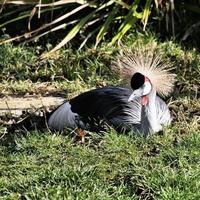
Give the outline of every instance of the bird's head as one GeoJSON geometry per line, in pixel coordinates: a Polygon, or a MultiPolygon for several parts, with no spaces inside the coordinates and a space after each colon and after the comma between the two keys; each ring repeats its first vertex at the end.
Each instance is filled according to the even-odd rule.
{"type": "Polygon", "coordinates": [[[148,99],[147,95],[152,91],[152,85],[149,79],[145,76],[138,72],[137,72],[132,76],[131,81],[131,87],[133,91],[133,92],[129,98],[128,101],[130,102],[136,99],[141,97],[141,103],[142,105],[146,105],[148,103],[148,99]]]}
{"type": "Polygon", "coordinates": [[[175,79],[175,75],[171,71],[173,68],[171,64],[164,57],[163,53],[158,51],[157,47],[147,46],[143,48],[140,46],[137,48],[121,51],[122,53],[118,58],[112,65],[112,69],[119,74],[123,82],[127,84],[127,80],[131,80],[131,86],[133,90],[133,95],[129,98],[130,102],[134,98],[146,96],[149,97],[148,93],[153,94],[151,91],[155,91],[158,95],[163,96],[168,96],[172,90],[174,85],[175,79]]]}

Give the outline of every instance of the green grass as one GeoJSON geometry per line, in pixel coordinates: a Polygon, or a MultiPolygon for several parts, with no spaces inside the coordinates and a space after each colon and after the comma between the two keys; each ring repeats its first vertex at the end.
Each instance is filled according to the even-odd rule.
{"type": "Polygon", "coordinates": [[[92,133],[87,139],[84,145],[75,142],[71,137],[58,134],[35,132],[31,132],[25,137],[16,137],[14,141],[16,145],[11,144],[0,147],[1,172],[0,183],[0,193],[2,199],[89,199],[191,199],[200,199],[200,194],[199,189],[200,185],[199,178],[200,174],[200,170],[199,166],[200,162],[199,152],[200,142],[200,132],[194,129],[187,136],[183,137],[176,133],[176,126],[175,126],[165,134],[160,136],[156,135],[148,139],[140,137],[134,137],[132,134],[128,135],[120,135],[111,130],[102,136],[92,133]]]}
{"type": "MultiPolygon", "coordinates": [[[[200,194],[200,156],[199,152],[200,146],[200,132],[199,115],[200,105],[198,89],[200,85],[200,55],[195,49],[186,50],[174,41],[166,41],[162,43],[152,34],[146,35],[131,34],[127,37],[126,46],[150,45],[156,45],[159,50],[165,52],[165,58],[174,64],[177,80],[174,92],[168,100],[174,121],[170,127],[166,127],[163,134],[157,134],[145,139],[132,133],[125,135],[118,134],[113,130],[109,130],[105,133],[88,133],[85,144],[79,144],[75,138],[75,134],[67,132],[63,133],[51,133],[47,131],[34,130],[23,135],[19,132],[8,137],[2,134],[4,130],[3,125],[0,129],[0,199],[92,199],[114,199],[126,200],[139,199],[145,199],[200,200],[200,194]]],[[[116,45],[107,49],[104,43],[96,51],[89,47],[78,52],[69,46],[59,52],[49,59],[41,61],[38,56],[41,47],[33,48],[22,46],[15,46],[8,44],[0,47],[0,64],[1,68],[0,85],[1,96],[9,95],[40,94],[44,95],[51,94],[59,94],[69,98],[88,89],[104,85],[113,85],[120,84],[120,80],[113,77],[110,72],[110,63],[120,49],[116,45]]]]}
{"type": "MultiPolygon", "coordinates": [[[[89,88],[94,88],[100,85],[115,85],[121,82],[112,76],[111,69],[111,61],[116,60],[116,56],[123,47],[113,46],[108,48],[104,42],[102,45],[95,50],[91,47],[87,47],[84,49],[79,51],[75,48],[69,45],[57,53],[53,54],[49,59],[42,60],[38,57],[42,50],[45,51],[49,49],[48,44],[46,48],[40,47],[15,46],[11,44],[5,44],[0,47],[0,91],[2,95],[9,95],[13,94],[18,95],[29,93],[44,93],[36,85],[45,82],[50,82],[51,87],[53,85],[52,92],[55,93],[55,87],[57,91],[62,91],[71,93],[85,90],[89,88]]],[[[189,93],[188,96],[195,96],[200,85],[200,81],[199,77],[200,73],[200,56],[196,49],[186,50],[174,41],[170,41],[160,42],[154,34],[148,34],[144,35],[132,33],[123,41],[125,48],[127,47],[135,49],[136,48],[146,46],[149,48],[152,46],[156,47],[159,51],[163,52],[165,59],[171,62],[175,69],[174,71],[177,75],[177,82],[176,89],[179,95],[189,93]]]]}

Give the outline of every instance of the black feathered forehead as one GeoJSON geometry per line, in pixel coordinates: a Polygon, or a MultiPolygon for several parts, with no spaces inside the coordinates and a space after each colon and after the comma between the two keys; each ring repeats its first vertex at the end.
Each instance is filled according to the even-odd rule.
{"type": "Polygon", "coordinates": [[[131,79],[131,87],[134,91],[135,90],[139,88],[144,84],[145,80],[145,76],[138,72],[134,74],[131,79]]]}

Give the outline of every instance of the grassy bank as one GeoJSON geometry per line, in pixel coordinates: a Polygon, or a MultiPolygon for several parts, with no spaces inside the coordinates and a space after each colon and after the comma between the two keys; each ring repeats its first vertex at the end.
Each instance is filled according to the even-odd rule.
{"type": "MultiPolygon", "coordinates": [[[[28,131],[22,135],[20,130],[7,139],[2,124],[1,128],[0,153],[0,199],[111,199],[118,199],[122,200],[129,199],[189,199],[200,200],[200,184],[199,180],[200,174],[200,156],[199,152],[200,146],[200,103],[199,99],[200,73],[200,54],[194,49],[186,50],[174,41],[159,42],[154,35],[133,35],[128,36],[126,42],[127,47],[140,45],[155,46],[164,53],[164,58],[171,62],[177,75],[177,82],[173,94],[166,100],[169,104],[174,120],[171,126],[165,128],[164,132],[146,139],[130,133],[126,135],[121,135],[112,130],[100,134],[94,133],[88,133],[85,144],[81,145],[75,138],[75,133],[66,132],[62,134],[38,130],[28,131]]],[[[38,59],[40,47],[34,48],[23,46],[13,46],[9,44],[0,47],[0,54],[1,76],[0,91],[2,96],[9,95],[39,94],[44,95],[61,95],[69,98],[90,88],[121,84],[120,80],[113,77],[110,67],[112,61],[120,49],[116,45],[108,49],[103,43],[96,51],[91,48],[78,51],[69,46],[47,60],[38,59]]]]}
{"type": "MultiPolygon", "coordinates": [[[[93,134],[87,138],[87,142],[83,146],[77,143],[70,137],[58,134],[35,132],[31,132],[25,137],[15,137],[15,145],[1,146],[0,150],[1,166],[0,191],[2,199],[103,199],[199,199],[200,195],[199,189],[199,177],[200,173],[199,164],[200,160],[199,156],[200,132],[196,129],[191,130],[184,136],[178,133],[179,126],[174,125],[173,128],[167,130],[165,135],[158,136],[154,136],[146,140],[141,137],[135,137],[132,135],[119,135],[112,131],[107,132],[104,136],[93,134]]],[[[188,125],[190,129],[194,125],[188,125]]]]}

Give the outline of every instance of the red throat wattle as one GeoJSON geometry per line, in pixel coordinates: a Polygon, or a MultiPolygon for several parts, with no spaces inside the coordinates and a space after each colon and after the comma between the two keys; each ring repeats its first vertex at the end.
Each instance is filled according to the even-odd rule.
{"type": "Polygon", "coordinates": [[[147,105],[148,101],[148,97],[146,96],[142,96],[141,100],[141,104],[144,106],[147,105]]]}
{"type": "MultiPolygon", "coordinates": [[[[141,99],[141,103],[143,106],[147,105],[148,101],[148,97],[145,95],[146,96],[142,96],[141,99]]],[[[150,82],[150,81],[145,75],[145,82],[150,82]]]]}

